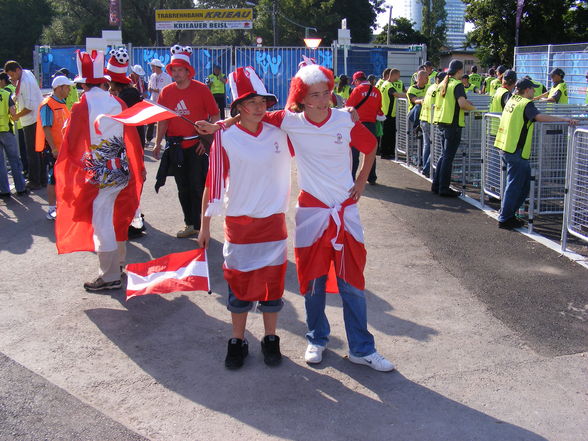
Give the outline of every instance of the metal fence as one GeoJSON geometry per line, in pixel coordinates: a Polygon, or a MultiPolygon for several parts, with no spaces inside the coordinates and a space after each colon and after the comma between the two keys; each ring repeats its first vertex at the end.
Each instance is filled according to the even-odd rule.
{"type": "Polygon", "coordinates": [[[570,141],[570,145],[567,168],[566,185],[566,194],[562,230],[562,250],[566,250],[568,233],[583,240],[588,242],[588,128],[571,128],[570,141]]]}
{"type": "Polygon", "coordinates": [[[574,104],[581,104],[585,103],[588,85],[586,77],[588,70],[588,42],[578,44],[552,45],[516,47],[514,57],[514,67],[519,77],[528,75],[548,86],[550,82],[549,73],[553,68],[562,68],[566,74],[565,79],[568,86],[569,103],[574,104]]]}
{"type": "Polygon", "coordinates": [[[412,128],[412,123],[408,119],[408,100],[404,98],[397,99],[396,122],[396,160],[398,160],[402,157],[405,161],[407,165],[417,167],[421,165],[421,145],[416,130],[412,128]]]}

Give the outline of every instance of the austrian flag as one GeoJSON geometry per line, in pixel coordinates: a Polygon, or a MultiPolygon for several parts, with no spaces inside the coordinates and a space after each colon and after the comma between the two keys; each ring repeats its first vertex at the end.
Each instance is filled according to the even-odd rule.
{"type": "Polygon", "coordinates": [[[130,264],[126,266],[128,279],[127,284],[127,300],[135,296],[150,294],[161,294],[185,291],[210,291],[208,267],[204,248],[189,251],[171,254],[144,263],[130,264]]]}
{"type": "Polygon", "coordinates": [[[116,115],[111,115],[105,114],[99,115],[95,122],[95,129],[99,134],[100,120],[105,117],[113,119],[129,126],[141,126],[173,118],[180,116],[170,109],[148,100],[144,100],[124,110],[116,115]]]}

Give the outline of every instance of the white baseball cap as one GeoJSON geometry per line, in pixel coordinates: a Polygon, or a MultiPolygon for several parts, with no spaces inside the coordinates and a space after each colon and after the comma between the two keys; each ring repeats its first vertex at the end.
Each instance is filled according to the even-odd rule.
{"type": "Polygon", "coordinates": [[[145,72],[141,65],[137,64],[131,67],[131,70],[136,74],[141,76],[145,75],[145,72]]]}
{"type": "Polygon", "coordinates": [[[52,84],[52,88],[54,89],[60,86],[66,85],[70,86],[74,84],[75,83],[67,78],[68,77],[62,76],[58,76],[53,79],[52,84]]]}
{"type": "Polygon", "coordinates": [[[156,58],[149,63],[151,66],[155,66],[161,68],[165,67],[164,66],[162,62],[158,59],[156,58]]]}

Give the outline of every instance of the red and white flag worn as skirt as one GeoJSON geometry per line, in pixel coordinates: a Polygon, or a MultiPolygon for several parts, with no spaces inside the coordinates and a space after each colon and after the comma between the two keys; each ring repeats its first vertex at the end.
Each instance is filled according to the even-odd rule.
{"type": "Polygon", "coordinates": [[[279,213],[263,218],[255,218],[247,216],[225,216],[225,242],[223,250],[225,261],[223,266],[224,276],[236,297],[244,301],[263,301],[276,300],[282,297],[284,289],[287,260],[287,231],[284,213],[279,213]]]}
{"type": "Polygon", "coordinates": [[[366,251],[364,243],[363,230],[360,220],[358,207],[356,201],[349,198],[337,207],[330,207],[309,193],[301,190],[296,212],[295,255],[296,264],[301,294],[306,294],[311,281],[327,274],[326,292],[338,293],[337,280],[338,277],[360,290],[365,288],[364,270],[366,262],[366,251]]]}

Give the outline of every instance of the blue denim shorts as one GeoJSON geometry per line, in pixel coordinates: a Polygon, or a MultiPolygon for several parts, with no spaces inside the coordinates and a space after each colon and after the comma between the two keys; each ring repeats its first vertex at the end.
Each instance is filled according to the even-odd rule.
{"type": "MultiPolygon", "coordinates": [[[[229,286],[228,289],[228,293],[227,308],[230,312],[235,313],[243,313],[251,311],[255,302],[241,300],[236,297],[229,286]]],[[[264,312],[272,313],[273,312],[279,312],[283,307],[283,301],[280,297],[280,299],[265,301],[258,301],[258,310],[263,313],[264,312]]]]}

